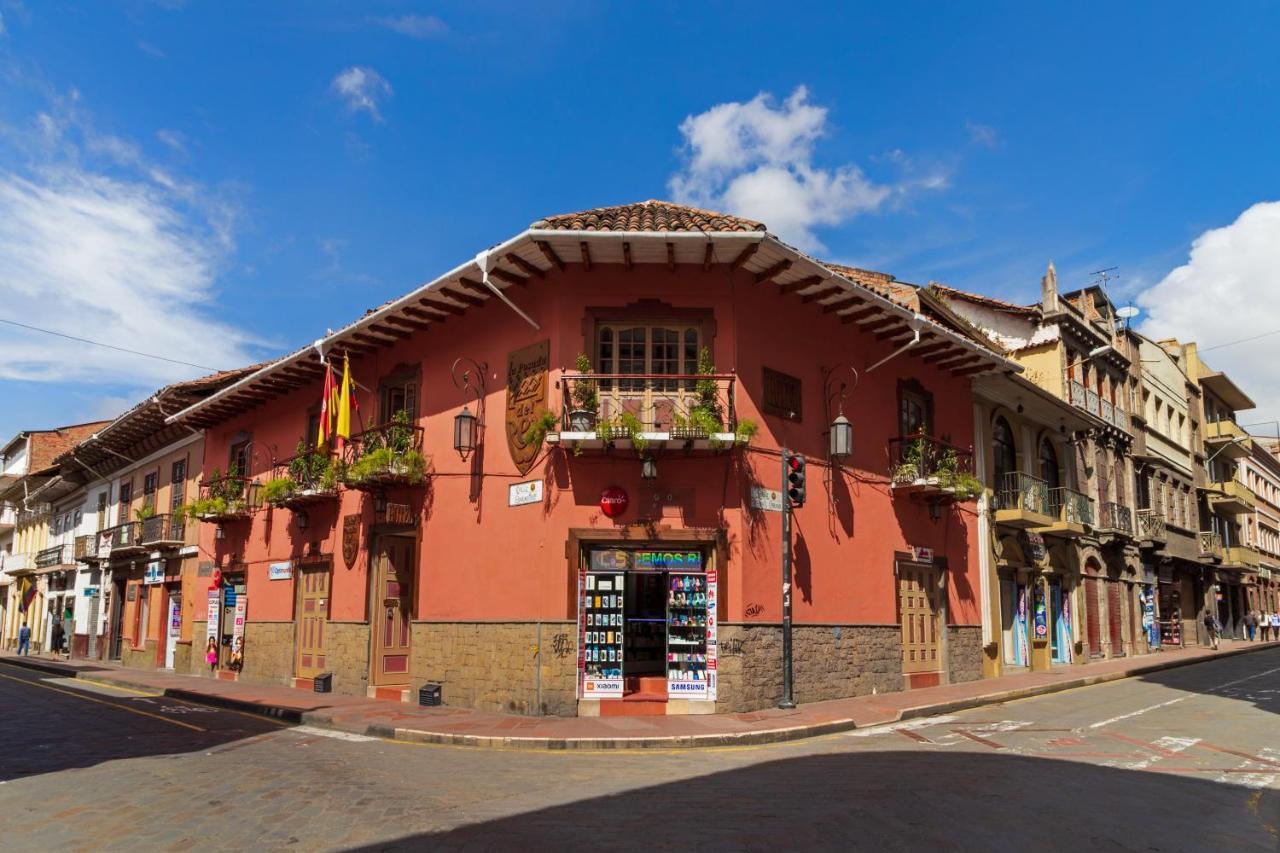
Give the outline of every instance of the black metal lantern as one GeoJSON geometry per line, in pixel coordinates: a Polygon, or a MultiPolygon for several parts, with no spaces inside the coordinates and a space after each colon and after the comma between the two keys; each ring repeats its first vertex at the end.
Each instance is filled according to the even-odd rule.
{"type": "Polygon", "coordinates": [[[387,500],[385,492],[378,491],[374,495],[374,499],[373,504],[375,513],[380,515],[385,513],[387,508],[387,500]]]}
{"type": "Polygon", "coordinates": [[[477,443],[477,430],[478,420],[470,411],[466,405],[454,418],[454,447],[464,462],[468,459],[471,453],[475,451],[477,443]]]}
{"type": "Polygon", "coordinates": [[[641,478],[644,480],[655,480],[658,475],[656,461],[652,456],[646,455],[642,461],[641,478]]]}
{"type": "Polygon", "coordinates": [[[215,527],[215,538],[219,540],[225,539],[225,531],[224,527],[222,523],[218,523],[215,527]]]}
{"type": "Polygon", "coordinates": [[[307,512],[302,509],[295,514],[296,523],[299,530],[306,530],[309,525],[309,516],[307,512]]]}
{"type": "Polygon", "coordinates": [[[833,459],[846,458],[852,454],[853,432],[852,424],[841,412],[831,424],[829,436],[829,456],[833,459]]]}

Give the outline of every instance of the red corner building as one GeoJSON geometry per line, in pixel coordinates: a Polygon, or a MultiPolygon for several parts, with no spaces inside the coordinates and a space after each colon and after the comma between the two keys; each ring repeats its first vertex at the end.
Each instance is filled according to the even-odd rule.
{"type": "Polygon", "coordinates": [[[782,450],[804,456],[807,495],[792,521],[794,698],[810,701],[978,678],[981,673],[978,537],[972,472],[973,378],[1018,369],[957,323],[924,318],[897,301],[891,276],[823,263],[779,242],[761,223],[652,200],[544,219],[423,285],[172,416],[171,421],[207,431],[202,497],[190,510],[203,523],[195,640],[216,646],[219,675],[309,688],[321,676],[335,691],[416,700],[423,684],[441,685],[444,703],[528,714],[710,713],[772,707],[782,695],[782,450]],[[328,364],[334,379],[323,417],[349,412],[351,437],[317,449],[328,364]],[[344,365],[349,365],[353,406],[340,401],[344,365]]]}

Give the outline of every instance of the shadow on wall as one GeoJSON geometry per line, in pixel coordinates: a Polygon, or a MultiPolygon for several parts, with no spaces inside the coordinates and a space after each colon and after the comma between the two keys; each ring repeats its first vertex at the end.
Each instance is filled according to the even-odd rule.
{"type": "Polygon", "coordinates": [[[614,850],[1003,850],[1070,851],[1106,849],[1182,850],[1211,849],[1275,851],[1274,823],[1280,813],[1280,793],[1168,774],[1122,770],[1066,761],[986,754],[893,751],[813,756],[775,761],[508,816],[447,831],[410,836],[363,848],[368,850],[475,849],[569,850],[599,848],[614,850]]]}

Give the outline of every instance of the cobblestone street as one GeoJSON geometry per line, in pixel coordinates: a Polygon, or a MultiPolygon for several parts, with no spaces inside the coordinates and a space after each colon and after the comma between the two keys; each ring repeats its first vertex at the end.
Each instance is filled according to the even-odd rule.
{"type": "Polygon", "coordinates": [[[780,745],[680,751],[596,752],[528,752],[405,744],[313,728],[285,726],[252,716],[0,666],[0,699],[31,745],[0,759],[0,831],[6,849],[459,849],[684,849],[849,849],[856,844],[889,849],[1022,849],[1032,838],[1041,849],[1276,850],[1280,839],[1280,737],[1280,650],[1269,650],[1138,678],[965,712],[780,745]]]}

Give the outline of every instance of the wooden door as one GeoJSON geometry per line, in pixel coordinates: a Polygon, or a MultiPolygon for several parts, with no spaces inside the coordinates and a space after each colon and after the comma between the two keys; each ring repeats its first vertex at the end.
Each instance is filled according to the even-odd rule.
{"type": "Polygon", "coordinates": [[[1123,614],[1122,605],[1123,585],[1116,581],[1109,581],[1107,585],[1108,589],[1108,622],[1112,657],[1124,656],[1124,649],[1122,631],[1122,618],[1123,614]]]}
{"type": "Polygon", "coordinates": [[[377,552],[373,601],[374,611],[372,622],[374,638],[370,683],[381,686],[407,685],[409,681],[410,618],[413,589],[415,544],[413,539],[404,537],[382,537],[377,552]]]}
{"type": "Polygon", "coordinates": [[[900,609],[903,647],[903,673],[939,672],[939,631],[937,605],[937,573],[933,568],[907,565],[899,568],[900,609]]]}
{"type": "Polygon", "coordinates": [[[1102,655],[1101,625],[1100,612],[1102,604],[1099,579],[1092,577],[1085,578],[1087,632],[1090,657],[1098,657],[1102,655]]]}
{"type": "Polygon", "coordinates": [[[327,670],[326,644],[327,620],[329,610],[330,566],[303,569],[298,577],[299,597],[298,604],[296,673],[298,678],[313,678],[327,670]]]}

